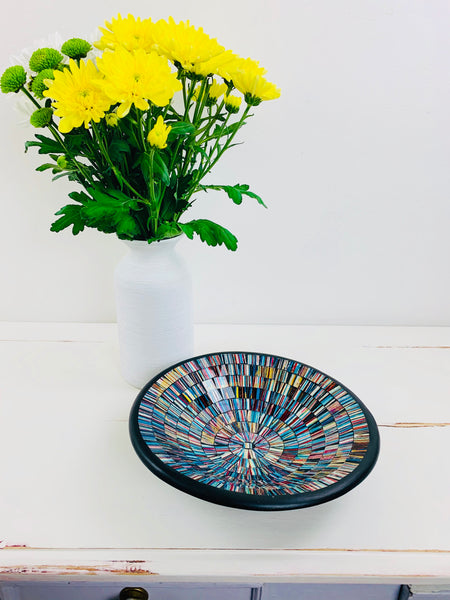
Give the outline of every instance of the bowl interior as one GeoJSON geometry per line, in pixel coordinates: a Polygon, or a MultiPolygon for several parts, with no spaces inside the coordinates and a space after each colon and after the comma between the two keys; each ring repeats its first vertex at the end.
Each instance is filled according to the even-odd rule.
{"type": "Polygon", "coordinates": [[[370,413],[347,388],[322,372],[294,360],[263,354],[230,352],[213,354],[192,359],[170,369],[156,378],[142,391],[137,408],[137,428],[148,457],[157,457],[164,465],[195,482],[230,492],[266,497],[305,494],[322,490],[347,478],[361,466],[371,442],[370,413]]]}

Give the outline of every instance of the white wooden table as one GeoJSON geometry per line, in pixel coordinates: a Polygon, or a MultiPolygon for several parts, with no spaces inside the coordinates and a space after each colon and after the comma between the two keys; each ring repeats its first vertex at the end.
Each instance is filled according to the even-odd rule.
{"type": "Polygon", "coordinates": [[[138,391],[121,380],[115,325],[106,324],[4,324],[0,324],[0,582],[26,580],[108,580],[126,576],[137,582],[285,582],[450,584],[450,328],[252,326],[246,325],[203,325],[196,328],[196,354],[225,350],[252,350],[287,356],[317,367],[348,386],[370,409],[380,428],[381,446],[379,461],[369,477],[346,495],[317,507],[283,512],[252,512],[215,505],[182,493],[159,480],[140,462],[128,438],[128,414],[138,391]]]}

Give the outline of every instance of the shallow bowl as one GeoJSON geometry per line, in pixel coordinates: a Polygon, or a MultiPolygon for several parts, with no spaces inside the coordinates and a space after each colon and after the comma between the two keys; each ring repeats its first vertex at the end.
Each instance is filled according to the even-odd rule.
{"type": "Polygon", "coordinates": [[[329,501],[351,490],[367,476],[376,462],[379,450],[379,434],[374,418],[360,400],[345,386],[317,369],[294,360],[266,354],[243,352],[218,352],[189,359],[169,368],[150,381],[138,395],[130,414],[130,436],[138,456],[153,473],[171,485],[192,495],[214,503],[240,508],[258,510],[284,510],[306,507],[329,501]]]}

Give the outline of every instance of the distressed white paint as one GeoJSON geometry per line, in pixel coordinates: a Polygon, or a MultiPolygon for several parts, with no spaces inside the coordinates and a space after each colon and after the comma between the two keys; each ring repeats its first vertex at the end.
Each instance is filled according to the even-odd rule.
{"type": "Polygon", "coordinates": [[[197,328],[195,353],[231,349],[250,349],[281,354],[307,362],[335,377],[355,392],[374,414],[381,432],[381,454],[375,469],[361,485],[335,501],[308,509],[275,513],[261,513],[218,506],[188,496],[160,481],[141,464],[129,442],[126,419],[137,391],[123,381],[119,372],[116,328],[112,325],[4,324],[0,326],[0,370],[2,397],[0,404],[0,539],[5,547],[0,552],[0,568],[14,579],[24,570],[31,576],[66,576],[68,571],[86,577],[92,570],[106,576],[123,571],[139,575],[141,567],[158,579],[226,580],[307,581],[382,581],[404,583],[413,580],[446,583],[450,581],[449,523],[447,518],[450,492],[446,474],[449,439],[450,408],[446,394],[450,386],[449,329],[415,328],[204,326],[197,328]],[[11,549],[16,545],[27,545],[27,549],[11,549]]]}
{"type": "Polygon", "coordinates": [[[49,581],[87,580],[92,581],[112,581],[119,578],[131,581],[137,586],[147,583],[171,581],[186,582],[242,582],[258,584],[266,582],[319,583],[378,583],[395,584],[432,582],[436,585],[449,582],[449,557],[441,553],[372,551],[368,552],[336,550],[332,551],[283,550],[199,549],[195,548],[177,549],[148,548],[144,549],[70,549],[15,549],[3,550],[1,556],[0,581],[17,581],[24,580],[49,581]]]}

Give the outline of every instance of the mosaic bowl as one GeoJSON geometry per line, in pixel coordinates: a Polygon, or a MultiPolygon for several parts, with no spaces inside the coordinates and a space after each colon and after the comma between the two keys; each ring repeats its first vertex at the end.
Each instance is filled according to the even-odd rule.
{"type": "Polygon", "coordinates": [[[149,382],[138,395],[130,414],[130,436],[138,456],[153,473],[176,488],[207,501],[238,508],[258,510],[283,510],[307,507],[331,500],[349,491],[367,476],[375,464],[379,449],[379,434],[374,418],[354,394],[336,380],[312,367],[291,359],[271,355],[245,352],[222,352],[193,358],[167,369],[149,382]]]}

